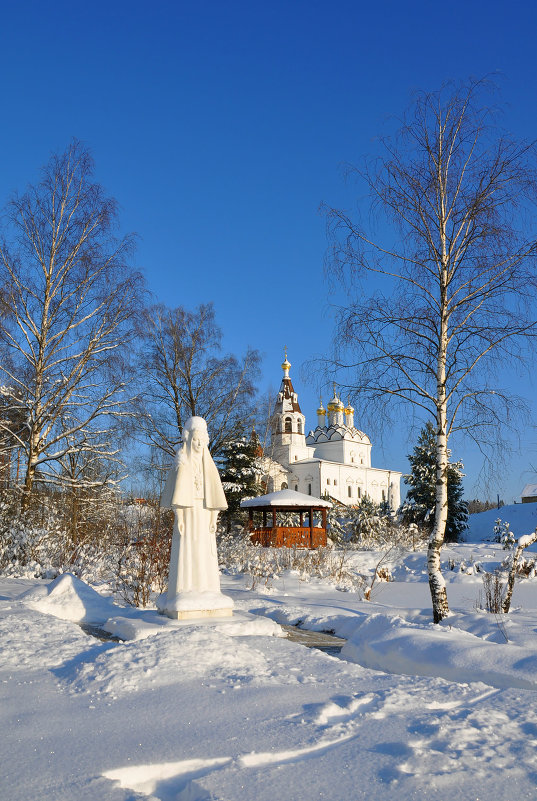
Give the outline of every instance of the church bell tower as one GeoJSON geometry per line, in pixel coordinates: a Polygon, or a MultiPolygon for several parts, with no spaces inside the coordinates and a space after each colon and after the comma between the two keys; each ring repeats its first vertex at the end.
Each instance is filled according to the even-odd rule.
{"type": "Polygon", "coordinates": [[[290,464],[297,458],[302,458],[306,455],[305,428],[305,417],[302,412],[289,375],[291,365],[287,358],[287,354],[285,350],[285,358],[282,364],[283,376],[280,388],[275,405],[272,418],[271,439],[273,450],[273,458],[284,463],[290,464]]]}

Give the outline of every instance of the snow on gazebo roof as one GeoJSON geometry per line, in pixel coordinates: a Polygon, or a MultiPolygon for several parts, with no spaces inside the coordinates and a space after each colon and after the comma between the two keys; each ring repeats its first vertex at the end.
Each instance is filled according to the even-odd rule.
{"type": "Polygon", "coordinates": [[[536,482],[531,484],[527,484],[524,488],[521,494],[521,497],[533,497],[537,496],[537,486],[536,482]]]}
{"type": "Polygon", "coordinates": [[[331,508],[333,503],[302,493],[288,489],[278,491],[257,497],[244,500],[240,503],[241,508],[281,507],[331,508]]]}

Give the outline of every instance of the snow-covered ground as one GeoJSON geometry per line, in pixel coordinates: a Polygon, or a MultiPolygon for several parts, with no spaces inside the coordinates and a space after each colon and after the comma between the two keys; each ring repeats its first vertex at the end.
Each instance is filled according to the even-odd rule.
{"type": "MultiPolygon", "coordinates": [[[[515,589],[512,613],[501,618],[478,610],[483,585],[480,564],[490,571],[506,556],[499,545],[469,543],[445,549],[444,563],[452,614],[441,626],[432,625],[424,553],[409,553],[391,566],[393,582],[375,584],[370,603],[321,581],[303,581],[291,573],[252,591],[244,576],[223,576],[223,590],[234,598],[237,612],[230,621],[172,622],[153,611],[123,608],[67,574],[52,582],[0,578],[0,723],[0,798],[10,801],[157,801],[290,801],[370,799],[426,799],[508,801],[537,798],[537,579],[520,580],[515,589]],[[332,631],[348,640],[340,659],[283,639],[279,623],[300,623],[307,628],[332,631]],[[126,639],[122,642],[102,642],[84,633],[76,621],[96,624],[126,639]]],[[[351,557],[361,571],[373,568],[375,555],[357,553],[351,557]]]]}

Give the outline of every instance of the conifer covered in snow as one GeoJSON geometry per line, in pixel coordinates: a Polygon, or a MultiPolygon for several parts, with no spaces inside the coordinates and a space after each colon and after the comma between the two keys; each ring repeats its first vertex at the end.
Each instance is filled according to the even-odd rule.
{"type": "Polygon", "coordinates": [[[258,460],[261,450],[257,435],[254,430],[250,437],[238,436],[233,439],[223,448],[222,463],[220,471],[222,484],[228,505],[228,509],[221,515],[229,531],[231,525],[240,518],[240,504],[243,499],[258,496],[261,492],[261,488],[256,480],[260,472],[258,460]]]}
{"type": "MultiPolygon", "coordinates": [[[[408,458],[411,465],[411,473],[403,477],[405,483],[411,487],[402,506],[403,520],[408,523],[412,522],[433,527],[435,516],[436,478],[436,438],[434,426],[429,421],[418,437],[418,443],[408,458]]],[[[461,460],[448,464],[448,478],[447,482],[448,500],[448,511],[446,529],[446,541],[456,542],[467,527],[468,516],[468,505],[463,499],[463,464],[461,460]]],[[[451,457],[451,453],[448,449],[448,461],[451,457]]]]}

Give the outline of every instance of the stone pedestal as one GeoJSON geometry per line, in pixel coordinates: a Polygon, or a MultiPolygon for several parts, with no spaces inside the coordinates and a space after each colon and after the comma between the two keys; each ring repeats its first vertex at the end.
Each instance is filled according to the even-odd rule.
{"type": "Polygon", "coordinates": [[[181,592],[170,598],[165,594],[159,604],[159,611],[174,620],[183,620],[199,618],[223,618],[232,616],[234,603],[232,599],[219,592],[206,591],[208,592],[181,592]]]}
{"type": "Polygon", "coordinates": [[[234,612],[230,609],[223,609],[219,610],[165,610],[164,614],[171,619],[178,620],[205,618],[220,618],[231,617],[234,612]]]}

